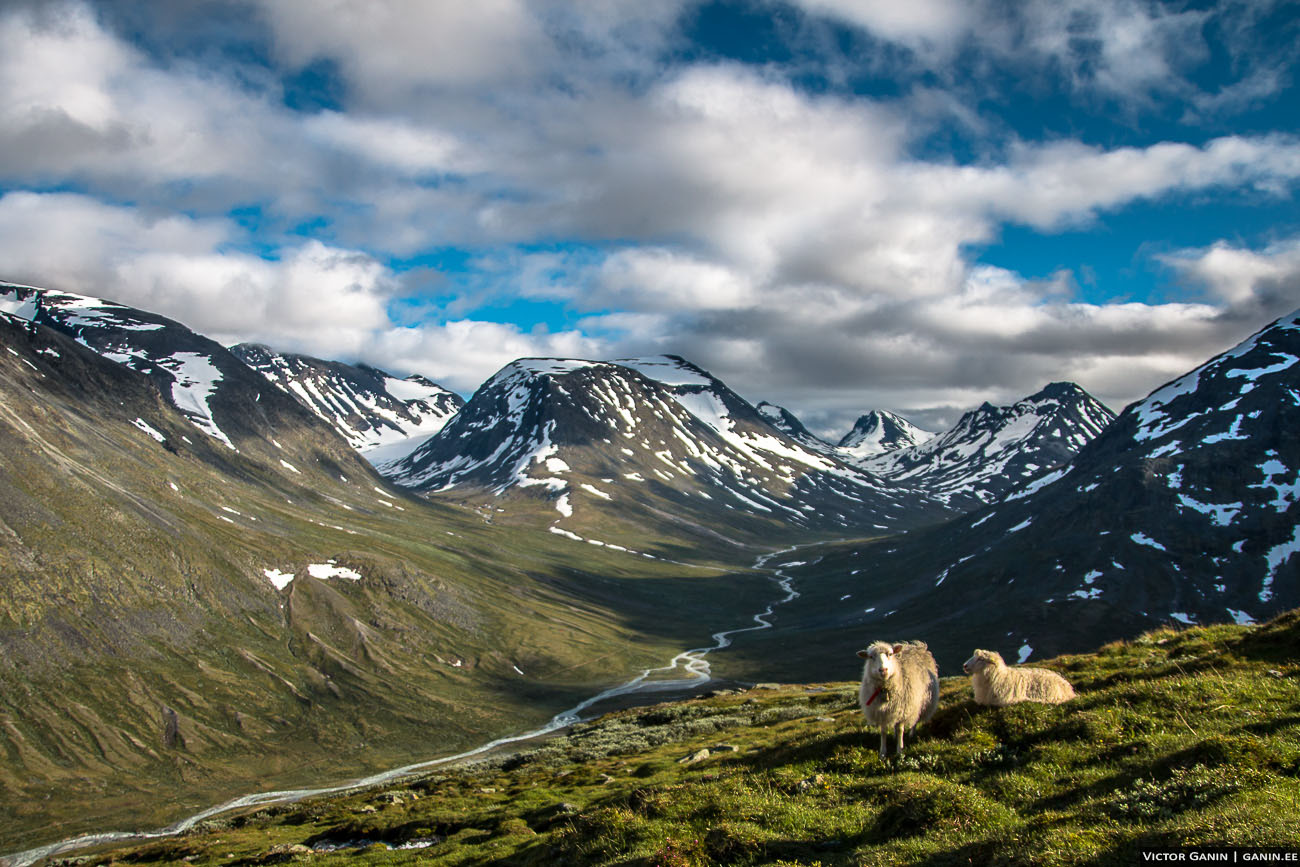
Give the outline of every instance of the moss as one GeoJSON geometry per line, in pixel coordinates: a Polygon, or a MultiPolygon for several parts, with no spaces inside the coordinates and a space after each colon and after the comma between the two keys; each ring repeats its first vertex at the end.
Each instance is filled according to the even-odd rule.
{"type": "Polygon", "coordinates": [[[979,790],[972,787],[935,778],[916,777],[897,780],[896,788],[889,792],[872,832],[875,839],[884,840],[896,837],[938,832],[974,832],[991,830],[1002,824],[1014,821],[1014,813],[1006,807],[985,797],[979,790]]]}
{"type": "MultiPolygon", "coordinates": [[[[856,712],[824,720],[822,694],[791,688],[623,711],[581,726],[517,760],[446,769],[391,792],[376,791],[300,804],[285,812],[263,811],[238,827],[183,837],[198,862],[219,863],[229,851],[244,859],[311,837],[391,842],[439,838],[417,857],[445,864],[879,864],[1133,864],[1141,846],[1202,844],[1279,845],[1293,841],[1295,804],[1300,802],[1300,721],[1290,709],[1295,700],[1292,682],[1265,674],[1273,661],[1221,663],[1197,676],[1213,686],[1214,700],[1188,701],[1188,661],[1169,665],[1165,656],[1201,658],[1247,631],[1239,626],[1165,643],[1139,641],[1059,661],[1059,667],[1096,686],[1064,706],[975,707],[956,679],[943,682],[944,702],[932,725],[923,725],[904,756],[879,760],[875,733],[865,731],[856,712]],[[679,764],[681,757],[719,744],[722,730],[729,748],[697,763],[679,764]],[[1137,677],[1113,678],[1115,672],[1149,658],[1156,660],[1137,677]]],[[[174,863],[168,852],[140,847],[113,854],[119,860],[174,863]]],[[[356,859],[413,863],[418,854],[393,851],[356,859]]]]}

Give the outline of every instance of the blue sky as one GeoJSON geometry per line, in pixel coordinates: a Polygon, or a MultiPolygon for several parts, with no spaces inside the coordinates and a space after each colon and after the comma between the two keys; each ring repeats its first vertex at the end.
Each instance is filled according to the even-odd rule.
{"type": "Polygon", "coordinates": [[[162,312],[212,336],[419,373],[467,394],[503,364],[524,354],[608,358],[676,352],[709,369],[749,399],[784,404],[818,431],[840,434],[865,410],[889,408],[937,429],[980,401],[1011,402],[1054,380],[1075,380],[1117,409],[1300,305],[1300,102],[1295,81],[1300,4],[1278,0],[1210,3],[1139,0],[809,0],[732,2],[561,0],[402,3],[395,0],[218,0],[197,4],[53,1],[0,5],[0,278],[107,297],[162,312]]]}

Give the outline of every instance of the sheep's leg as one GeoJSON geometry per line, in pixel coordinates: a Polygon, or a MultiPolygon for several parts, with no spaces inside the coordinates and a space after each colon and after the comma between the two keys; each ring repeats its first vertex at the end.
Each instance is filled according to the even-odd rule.
{"type": "Polygon", "coordinates": [[[885,726],[881,724],[880,729],[880,745],[879,754],[881,759],[883,760],[887,758],[887,730],[885,726]]]}
{"type": "Polygon", "coordinates": [[[903,723],[898,723],[895,727],[896,742],[898,755],[902,755],[904,751],[904,732],[905,728],[903,723]]]}

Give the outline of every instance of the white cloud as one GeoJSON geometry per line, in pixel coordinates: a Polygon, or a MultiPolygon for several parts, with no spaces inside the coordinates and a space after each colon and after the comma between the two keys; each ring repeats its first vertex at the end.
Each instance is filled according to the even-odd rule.
{"type": "Polygon", "coordinates": [[[1257,251],[1220,241],[1204,249],[1184,250],[1162,256],[1162,261],[1177,270],[1181,276],[1206,288],[1213,297],[1234,307],[1253,311],[1257,307],[1274,316],[1290,312],[1300,305],[1300,238],[1291,238],[1274,242],[1257,251]]]}
{"type": "Polygon", "coordinates": [[[464,146],[453,136],[438,130],[418,127],[408,121],[378,117],[356,117],[333,111],[323,111],[304,120],[303,125],[307,137],[318,140],[325,145],[360,157],[381,167],[412,175],[472,170],[475,162],[464,146]]]}
{"type": "Polygon", "coordinates": [[[977,21],[978,7],[967,0],[912,0],[902,3],[891,0],[797,0],[798,4],[815,14],[824,14],[863,28],[883,38],[908,44],[923,42],[947,44],[968,33],[977,21]]]}
{"type": "Polygon", "coordinates": [[[380,101],[407,96],[410,89],[500,80],[530,69],[533,55],[544,49],[543,33],[523,0],[480,0],[474,3],[406,3],[389,0],[327,0],[266,0],[257,4],[275,32],[277,49],[290,65],[305,65],[318,58],[334,59],[342,66],[349,83],[369,99],[380,101]]]}
{"type": "Polygon", "coordinates": [[[453,390],[469,394],[503,366],[521,357],[554,357],[596,359],[612,357],[612,347],[603,341],[576,331],[549,332],[544,330],[526,332],[511,324],[465,319],[413,328],[392,328],[376,333],[360,357],[375,365],[402,372],[418,372],[453,390]]]}
{"type": "MultiPolygon", "coordinates": [[[[1068,279],[1029,283],[1012,272],[972,267],[973,253],[1011,222],[1047,232],[1082,226],[1129,205],[1189,194],[1288,195],[1300,176],[1300,143],[1292,135],[1229,135],[1198,144],[1173,141],[1110,148],[1068,140],[1017,143],[997,121],[968,109],[951,60],[963,46],[1006,72],[1063,76],[1092,99],[1136,101],[1190,87],[1183,75],[1198,62],[1204,17],[1136,0],[1041,0],[1009,7],[936,0],[900,4],[807,0],[803,6],[907,47],[908,62],[946,64],[938,75],[890,100],[800,90],[780,66],[679,63],[669,53],[681,4],[501,0],[472,4],[268,0],[255,4],[283,73],[318,59],[332,60],[343,79],[339,110],[297,114],[247,68],[156,56],[113,33],[85,4],[11,7],[0,21],[0,172],[10,188],[68,186],[87,195],[12,193],[0,200],[0,247],[10,278],[103,294],[157,310],[214,335],[425,373],[467,391],[516,355],[616,355],[676,351],[701,361],[748,396],[813,408],[829,421],[877,406],[939,414],[982,399],[1012,400],[1055,378],[1076,378],[1108,400],[1123,402],[1241,337],[1250,312],[1294,297],[1296,248],[1280,244],[1256,252],[1223,244],[1165,257],[1179,274],[1206,287],[1205,304],[1093,305],[1077,303],[1068,279]],[[395,329],[386,310],[401,281],[385,261],[449,247],[469,249],[473,265],[439,323],[395,329]],[[585,316],[578,329],[552,332],[481,320],[480,307],[503,296],[556,300],[585,316]],[[919,146],[942,118],[959,115],[962,129],[994,147],[961,163],[919,146]],[[259,205],[272,260],[246,252],[251,237],[226,216],[229,207],[259,205]],[[323,226],[316,242],[288,230],[311,219],[323,226]]],[[[1200,103],[1205,111],[1269,93],[1280,78],[1259,75],[1200,103]]]]}
{"type": "Polygon", "coordinates": [[[102,297],[165,315],[223,343],[264,342],[282,350],[304,353],[327,359],[361,360],[402,373],[419,372],[467,393],[506,363],[522,356],[604,357],[609,354],[609,343],[576,331],[524,331],[511,324],[463,319],[411,328],[394,327],[387,310],[399,283],[388,268],[361,252],[330,247],[312,239],[280,250],[274,260],[228,249],[240,232],[224,220],[195,220],[174,216],[151,221],[134,209],[108,205],[80,195],[17,193],[0,196],[0,260],[5,263],[0,279],[102,297]]]}
{"type": "Polygon", "coordinates": [[[275,261],[228,249],[239,232],[224,220],[194,220],[176,215],[154,220],[133,209],[107,205],[81,195],[10,193],[0,199],[0,258],[5,264],[5,279],[103,297],[166,315],[220,341],[262,340],[287,349],[334,357],[357,355],[368,343],[371,333],[390,326],[385,307],[396,285],[386,268],[364,254],[331,248],[312,240],[282,251],[275,261]]]}

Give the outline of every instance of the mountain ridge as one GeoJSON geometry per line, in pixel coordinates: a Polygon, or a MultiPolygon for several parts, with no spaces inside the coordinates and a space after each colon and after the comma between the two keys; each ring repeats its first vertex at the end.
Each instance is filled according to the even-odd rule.
{"type": "Polygon", "coordinates": [[[364,454],[378,451],[371,463],[394,460],[408,454],[425,439],[438,431],[465,403],[460,396],[417,374],[401,379],[372,366],[324,360],[300,354],[279,352],[261,344],[238,344],[230,348],[235,356],[332,426],[358,451],[364,454]]]}

